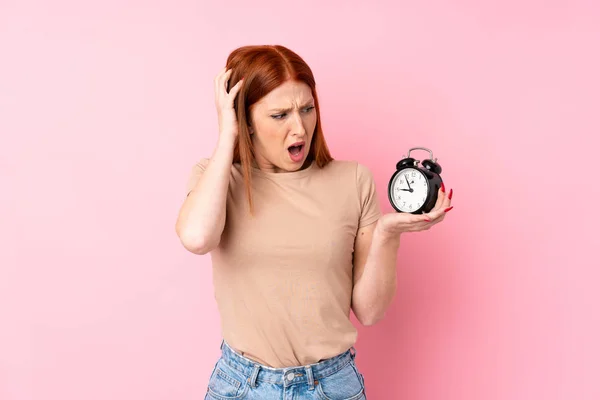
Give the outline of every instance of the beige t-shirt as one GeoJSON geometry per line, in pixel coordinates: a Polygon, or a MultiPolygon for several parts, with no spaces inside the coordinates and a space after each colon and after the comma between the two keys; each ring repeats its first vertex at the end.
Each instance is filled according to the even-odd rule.
{"type": "MultiPolygon", "coordinates": [[[[220,312],[222,336],[229,345],[249,358],[268,366],[278,368],[311,364],[339,354],[349,349],[356,342],[357,332],[349,318],[353,283],[353,248],[358,228],[374,223],[381,215],[375,184],[371,172],[359,162],[334,160],[321,169],[314,162],[306,169],[289,173],[264,172],[254,167],[252,181],[254,216],[250,215],[240,164],[233,164],[227,198],[225,227],[219,246],[211,252],[215,298],[220,312]]],[[[194,166],[187,185],[188,192],[194,187],[209,161],[203,159],[194,166]]]]}

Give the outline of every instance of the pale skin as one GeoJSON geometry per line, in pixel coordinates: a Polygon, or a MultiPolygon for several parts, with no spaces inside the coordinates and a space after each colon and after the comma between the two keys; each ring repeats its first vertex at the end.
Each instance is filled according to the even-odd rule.
{"type": "MultiPolygon", "coordinates": [[[[402,234],[427,230],[444,220],[446,214],[451,208],[452,190],[447,194],[442,186],[438,193],[438,198],[433,210],[425,214],[392,213],[384,214],[377,222],[358,230],[355,241],[352,308],[359,321],[364,325],[373,325],[383,318],[396,293],[397,277],[396,273],[397,255],[402,234]]],[[[240,81],[227,92],[226,87],[232,71],[223,69],[215,78],[215,104],[217,108],[220,134],[218,144],[202,177],[183,204],[177,222],[177,232],[186,248],[197,254],[205,254],[218,246],[225,221],[225,203],[234,142],[238,132],[233,102],[244,81],[240,81]]],[[[250,130],[256,157],[255,166],[264,171],[279,173],[291,172],[306,167],[305,163],[316,126],[316,115],[312,93],[309,86],[301,82],[287,81],[253,105],[250,111],[250,130]],[[299,142],[304,143],[304,151],[298,160],[291,159],[288,147],[299,142]]]]}
{"type": "Polygon", "coordinates": [[[435,206],[430,212],[418,215],[405,213],[386,213],[377,222],[358,230],[355,242],[354,265],[354,285],[352,299],[352,309],[358,320],[364,325],[370,326],[382,320],[396,293],[397,285],[397,255],[402,234],[427,230],[444,220],[446,213],[452,209],[451,203],[453,191],[446,193],[443,185],[438,192],[438,196],[435,206]]]}
{"type": "Polygon", "coordinates": [[[303,82],[287,81],[269,93],[251,108],[251,121],[250,129],[256,158],[255,162],[261,170],[270,172],[283,173],[297,170],[303,167],[306,160],[316,125],[317,117],[314,105],[314,101],[310,87],[303,82]],[[304,155],[300,161],[291,160],[288,149],[293,143],[304,142],[304,155]]]}

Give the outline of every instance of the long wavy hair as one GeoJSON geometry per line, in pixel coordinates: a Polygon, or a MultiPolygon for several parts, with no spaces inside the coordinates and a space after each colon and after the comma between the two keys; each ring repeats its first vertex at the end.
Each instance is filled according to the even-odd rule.
{"type": "Polygon", "coordinates": [[[241,165],[250,210],[252,214],[253,207],[251,185],[251,172],[255,155],[249,128],[250,122],[250,111],[252,106],[270,92],[288,80],[293,80],[306,83],[310,87],[314,101],[317,120],[310,147],[307,157],[307,162],[316,161],[316,165],[321,168],[333,160],[324,137],[321,123],[320,110],[314,76],[309,66],[298,54],[281,45],[254,45],[240,47],[231,52],[227,59],[226,65],[227,69],[233,69],[228,88],[232,87],[243,77],[244,83],[237,96],[234,105],[238,123],[238,135],[234,149],[233,162],[241,165]]]}

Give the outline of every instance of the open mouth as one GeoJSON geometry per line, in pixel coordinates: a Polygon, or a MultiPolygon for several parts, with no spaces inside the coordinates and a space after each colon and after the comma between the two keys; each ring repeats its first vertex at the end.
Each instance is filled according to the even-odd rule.
{"type": "Polygon", "coordinates": [[[288,150],[290,157],[294,162],[298,162],[302,160],[304,155],[304,151],[305,145],[302,141],[301,143],[297,143],[289,147],[288,150]]]}

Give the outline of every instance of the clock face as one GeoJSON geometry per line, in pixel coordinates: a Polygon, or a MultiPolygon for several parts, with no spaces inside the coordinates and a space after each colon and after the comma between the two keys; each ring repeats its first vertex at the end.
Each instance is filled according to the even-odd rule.
{"type": "Polygon", "coordinates": [[[392,182],[390,189],[390,196],[396,208],[404,212],[412,212],[417,210],[424,205],[427,197],[429,186],[428,179],[419,170],[412,168],[405,168],[397,174],[392,182]]]}

